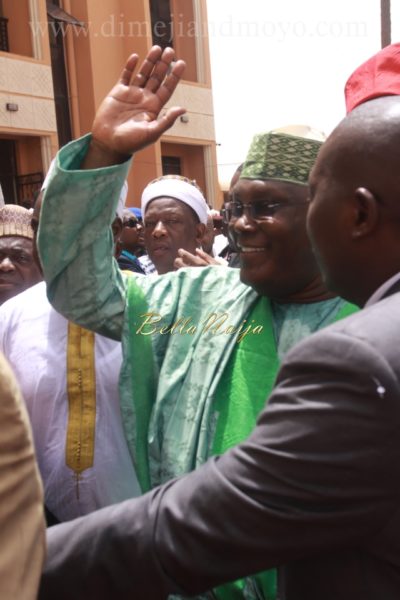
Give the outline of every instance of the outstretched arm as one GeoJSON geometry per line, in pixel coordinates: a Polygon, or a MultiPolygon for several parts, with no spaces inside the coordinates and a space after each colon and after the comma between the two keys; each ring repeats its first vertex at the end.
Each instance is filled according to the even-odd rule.
{"type": "MultiPolygon", "coordinates": [[[[183,593],[190,596],[229,580],[301,559],[313,579],[317,557],[337,553],[347,560],[347,550],[370,543],[374,549],[374,538],[398,511],[398,486],[392,468],[400,459],[398,432],[400,417],[398,380],[382,354],[369,343],[330,330],[308,339],[289,354],[280,372],[277,385],[251,436],[243,443],[182,478],[168,483],[137,499],[107,508],[75,521],[51,528],[48,533],[48,559],[39,600],[70,598],[73,590],[75,599],[91,597],[101,600],[113,597],[159,600],[171,593],[183,593]]],[[[332,561],[331,570],[326,582],[335,581],[337,563],[332,561]]],[[[298,597],[310,597],[302,588],[298,597]]],[[[363,576],[362,590],[369,580],[363,576]]],[[[334,597],[322,592],[318,597],[334,597]]]]}
{"type": "Polygon", "coordinates": [[[155,45],[137,70],[138,55],[130,56],[116,84],[101,104],[93,122],[92,135],[65,146],[59,153],[43,201],[38,236],[38,248],[48,289],[48,296],[56,310],[73,321],[115,339],[121,339],[125,305],[125,288],[124,281],[113,258],[113,243],[110,225],[114,218],[119,194],[130,167],[130,158],[133,153],[156,141],[185,110],[179,107],[171,108],[161,117],[160,112],[173,93],[184,71],[184,61],[173,62],[175,52],[170,48],[163,50],[155,45]]]}

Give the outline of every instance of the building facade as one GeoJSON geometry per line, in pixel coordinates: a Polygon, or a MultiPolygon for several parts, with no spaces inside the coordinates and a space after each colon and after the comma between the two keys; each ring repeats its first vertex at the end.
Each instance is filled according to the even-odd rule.
{"type": "Polygon", "coordinates": [[[53,0],[0,0],[0,180],[5,201],[29,206],[42,181],[52,158],[60,146],[90,131],[94,114],[102,99],[118,78],[125,59],[134,51],[143,56],[153,44],[174,47],[177,56],[188,62],[184,80],[169,103],[184,106],[189,110],[159,142],[137,154],[134,159],[134,167],[129,177],[128,205],[139,205],[142,190],[151,179],[166,173],[181,174],[197,181],[212,206],[218,201],[218,189],[212,92],[208,43],[207,18],[205,0],[53,0]]]}

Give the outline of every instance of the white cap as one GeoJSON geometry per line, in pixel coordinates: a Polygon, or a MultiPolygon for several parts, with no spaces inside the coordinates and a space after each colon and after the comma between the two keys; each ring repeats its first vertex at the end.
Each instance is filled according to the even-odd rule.
{"type": "Polygon", "coordinates": [[[145,220],[145,214],[147,206],[151,201],[161,197],[175,199],[183,202],[192,208],[197,215],[201,223],[206,224],[207,220],[208,207],[205,199],[199,188],[192,184],[177,177],[170,176],[166,176],[156,180],[147,185],[143,192],[141,200],[141,205],[142,213],[145,220]]]}

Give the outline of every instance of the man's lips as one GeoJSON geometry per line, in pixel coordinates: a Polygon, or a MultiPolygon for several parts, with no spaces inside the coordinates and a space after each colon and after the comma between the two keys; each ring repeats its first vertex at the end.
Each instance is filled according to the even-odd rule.
{"type": "Polygon", "coordinates": [[[158,254],[162,254],[169,251],[170,250],[168,246],[164,245],[158,245],[160,246],[153,247],[152,252],[157,255],[158,254]]]}
{"type": "Polygon", "coordinates": [[[248,254],[249,253],[255,253],[264,252],[268,249],[266,247],[254,246],[239,246],[239,251],[242,253],[248,254]]]}
{"type": "Polygon", "coordinates": [[[7,279],[0,279],[0,286],[3,287],[12,287],[16,285],[16,283],[15,281],[11,281],[7,279]]]}

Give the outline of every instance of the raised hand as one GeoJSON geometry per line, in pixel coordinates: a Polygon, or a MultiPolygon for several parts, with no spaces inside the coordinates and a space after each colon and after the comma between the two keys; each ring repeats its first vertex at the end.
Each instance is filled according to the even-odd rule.
{"type": "Polygon", "coordinates": [[[130,56],[117,83],[103,101],[96,114],[92,128],[92,141],[81,168],[96,168],[122,162],[135,152],[154,142],[168,129],[172,126],[177,118],[185,112],[185,108],[177,107],[170,108],[162,117],[158,118],[161,110],[171,97],[184,72],[185,62],[180,60],[171,65],[174,60],[174,50],[168,47],[163,51],[159,46],[153,46],[135,74],[139,58],[136,54],[130,56]]]}
{"type": "Polygon", "coordinates": [[[216,266],[222,266],[228,264],[222,259],[218,259],[214,258],[202,250],[198,248],[196,250],[196,255],[193,254],[183,249],[178,249],[178,257],[174,261],[174,266],[177,271],[179,268],[188,267],[202,267],[211,265],[216,266]]]}

